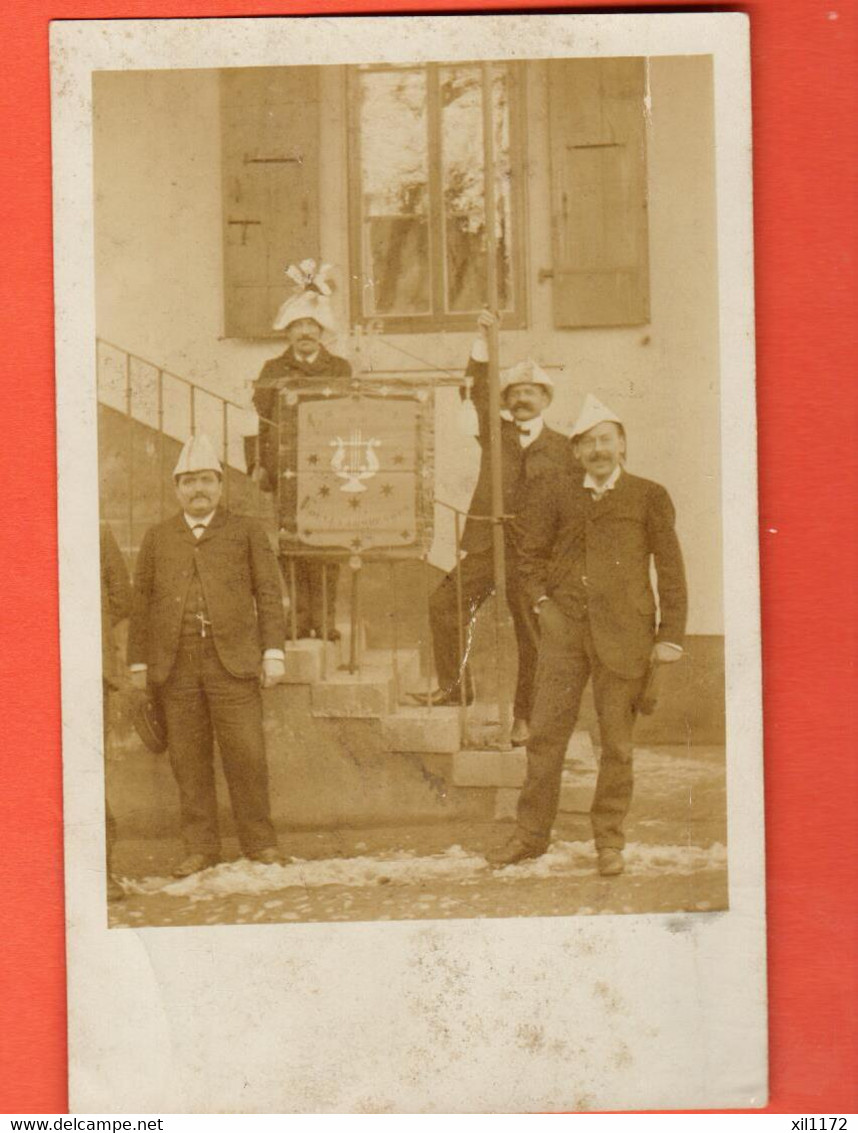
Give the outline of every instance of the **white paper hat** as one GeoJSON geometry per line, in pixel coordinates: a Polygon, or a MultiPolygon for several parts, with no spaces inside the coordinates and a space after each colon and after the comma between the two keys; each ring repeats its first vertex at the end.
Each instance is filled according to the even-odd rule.
{"type": "Polygon", "coordinates": [[[599,424],[605,422],[614,422],[621,426],[623,423],[619,417],[592,394],[588,394],[581,411],[573,427],[571,436],[574,440],[599,424]]]}
{"type": "Polygon", "coordinates": [[[222,474],[222,466],[212,443],[206,435],[201,434],[189,438],[185,443],[181,451],[173,473],[174,478],[187,473],[205,471],[214,471],[222,474]]]}
{"type": "Polygon", "coordinates": [[[500,379],[500,388],[502,396],[513,385],[525,383],[542,385],[553,396],[554,386],[552,380],[546,372],[536,363],[531,360],[527,360],[501,372],[500,379]]]}
{"type": "Polygon", "coordinates": [[[283,303],[279,309],[272,325],[274,330],[283,330],[296,320],[308,318],[315,320],[324,330],[334,333],[337,328],[330,299],[331,288],[327,280],[331,265],[323,264],[317,268],[315,260],[305,260],[297,265],[291,265],[286,270],[286,274],[300,289],[283,303]]]}

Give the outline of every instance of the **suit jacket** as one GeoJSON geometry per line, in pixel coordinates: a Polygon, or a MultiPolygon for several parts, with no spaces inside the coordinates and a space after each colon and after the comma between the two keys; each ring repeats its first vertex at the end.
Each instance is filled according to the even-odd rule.
{"type": "Polygon", "coordinates": [[[350,363],[321,347],[315,359],[309,363],[298,357],[290,347],[282,355],[266,362],[254,386],[253,403],[260,419],[258,440],[259,448],[259,462],[266,472],[270,489],[275,490],[282,470],[281,465],[297,445],[297,415],[294,408],[285,404],[281,394],[285,389],[317,388],[327,379],[349,378],[353,372],[350,363]]]}
{"type": "Polygon", "coordinates": [[[630,679],[645,675],[655,640],[682,645],[687,613],[687,593],[682,555],[674,528],[675,512],[668,493],[660,484],[622,472],[615,487],[599,501],[593,501],[580,473],[559,483],[556,478],[543,477],[532,485],[520,523],[520,549],[519,572],[527,601],[534,605],[543,594],[553,599],[568,617],[589,620],[595,649],[603,664],[617,674],[630,679]],[[650,576],[651,559],[657,570],[660,619],[656,626],[656,603],[650,576]]]}
{"type": "MultiPolygon", "coordinates": [[[[568,474],[575,465],[571,441],[545,424],[540,434],[527,448],[522,447],[518,430],[512,421],[501,419],[501,451],[503,502],[505,515],[517,516],[524,501],[529,482],[543,475],[568,474]]],[[[462,548],[471,553],[492,547],[492,524],[474,517],[492,515],[492,465],[489,441],[490,430],[487,364],[470,359],[466,372],[473,380],[472,395],[479,422],[479,439],[482,449],[480,469],[462,539],[462,548]]],[[[514,543],[514,528],[508,525],[507,534],[514,543]]]]}
{"type": "Polygon", "coordinates": [[[100,525],[100,562],[102,641],[102,669],[104,682],[115,688],[122,688],[124,673],[120,672],[121,663],[118,654],[114,631],[116,625],[130,616],[132,601],[132,590],[127,567],[112,530],[105,522],[100,525]]]}
{"type": "Polygon", "coordinates": [[[265,532],[256,521],[218,508],[205,532],[197,541],[181,513],[147,531],[137,561],[128,646],[128,664],[147,663],[150,682],[160,684],[167,680],[178,652],[185,601],[196,568],[199,575],[212,628],[212,636],[221,663],[234,677],[251,678],[258,673],[263,650],[271,648],[282,649],[286,634],[283,612],[279,568],[265,532]]]}

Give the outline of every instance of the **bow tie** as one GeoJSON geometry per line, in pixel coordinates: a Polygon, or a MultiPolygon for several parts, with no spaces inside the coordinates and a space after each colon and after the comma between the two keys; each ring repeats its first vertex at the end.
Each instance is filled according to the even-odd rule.
{"type": "Polygon", "coordinates": [[[532,431],[530,426],[520,424],[517,422],[513,421],[516,431],[521,435],[530,436],[532,431]]]}

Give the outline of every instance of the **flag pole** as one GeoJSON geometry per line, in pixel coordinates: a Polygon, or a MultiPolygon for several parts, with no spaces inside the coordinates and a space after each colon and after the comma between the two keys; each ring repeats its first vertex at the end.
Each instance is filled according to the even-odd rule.
{"type": "MultiPolygon", "coordinates": [[[[496,320],[488,330],[489,449],[491,466],[493,555],[495,590],[495,621],[498,688],[497,692],[500,723],[499,745],[504,749],[510,748],[510,702],[503,636],[510,619],[507,602],[504,529],[501,519],[504,509],[502,472],[498,326],[496,320]]],[[[484,190],[487,305],[496,317],[499,313],[499,293],[497,273],[497,233],[493,98],[490,63],[484,61],[481,65],[484,156],[484,190]]]]}

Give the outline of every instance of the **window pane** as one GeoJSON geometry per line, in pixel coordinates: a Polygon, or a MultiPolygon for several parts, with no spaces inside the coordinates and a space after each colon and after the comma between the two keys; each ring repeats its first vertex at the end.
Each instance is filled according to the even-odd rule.
{"type": "Polygon", "coordinates": [[[426,78],[423,70],[398,70],[394,72],[363,72],[360,77],[361,91],[360,120],[361,149],[363,266],[365,275],[363,314],[406,315],[430,313],[431,289],[429,250],[428,152],[426,78]]]}
{"type": "MultiPolygon", "coordinates": [[[[442,139],[446,302],[448,312],[476,312],[486,301],[486,268],[482,96],[482,80],[480,67],[441,68],[440,77],[441,132],[442,139]]],[[[513,292],[511,171],[508,74],[506,67],[494,67],[492,72],[498,289],[501,309],[509,309],[513,292]]]]}

